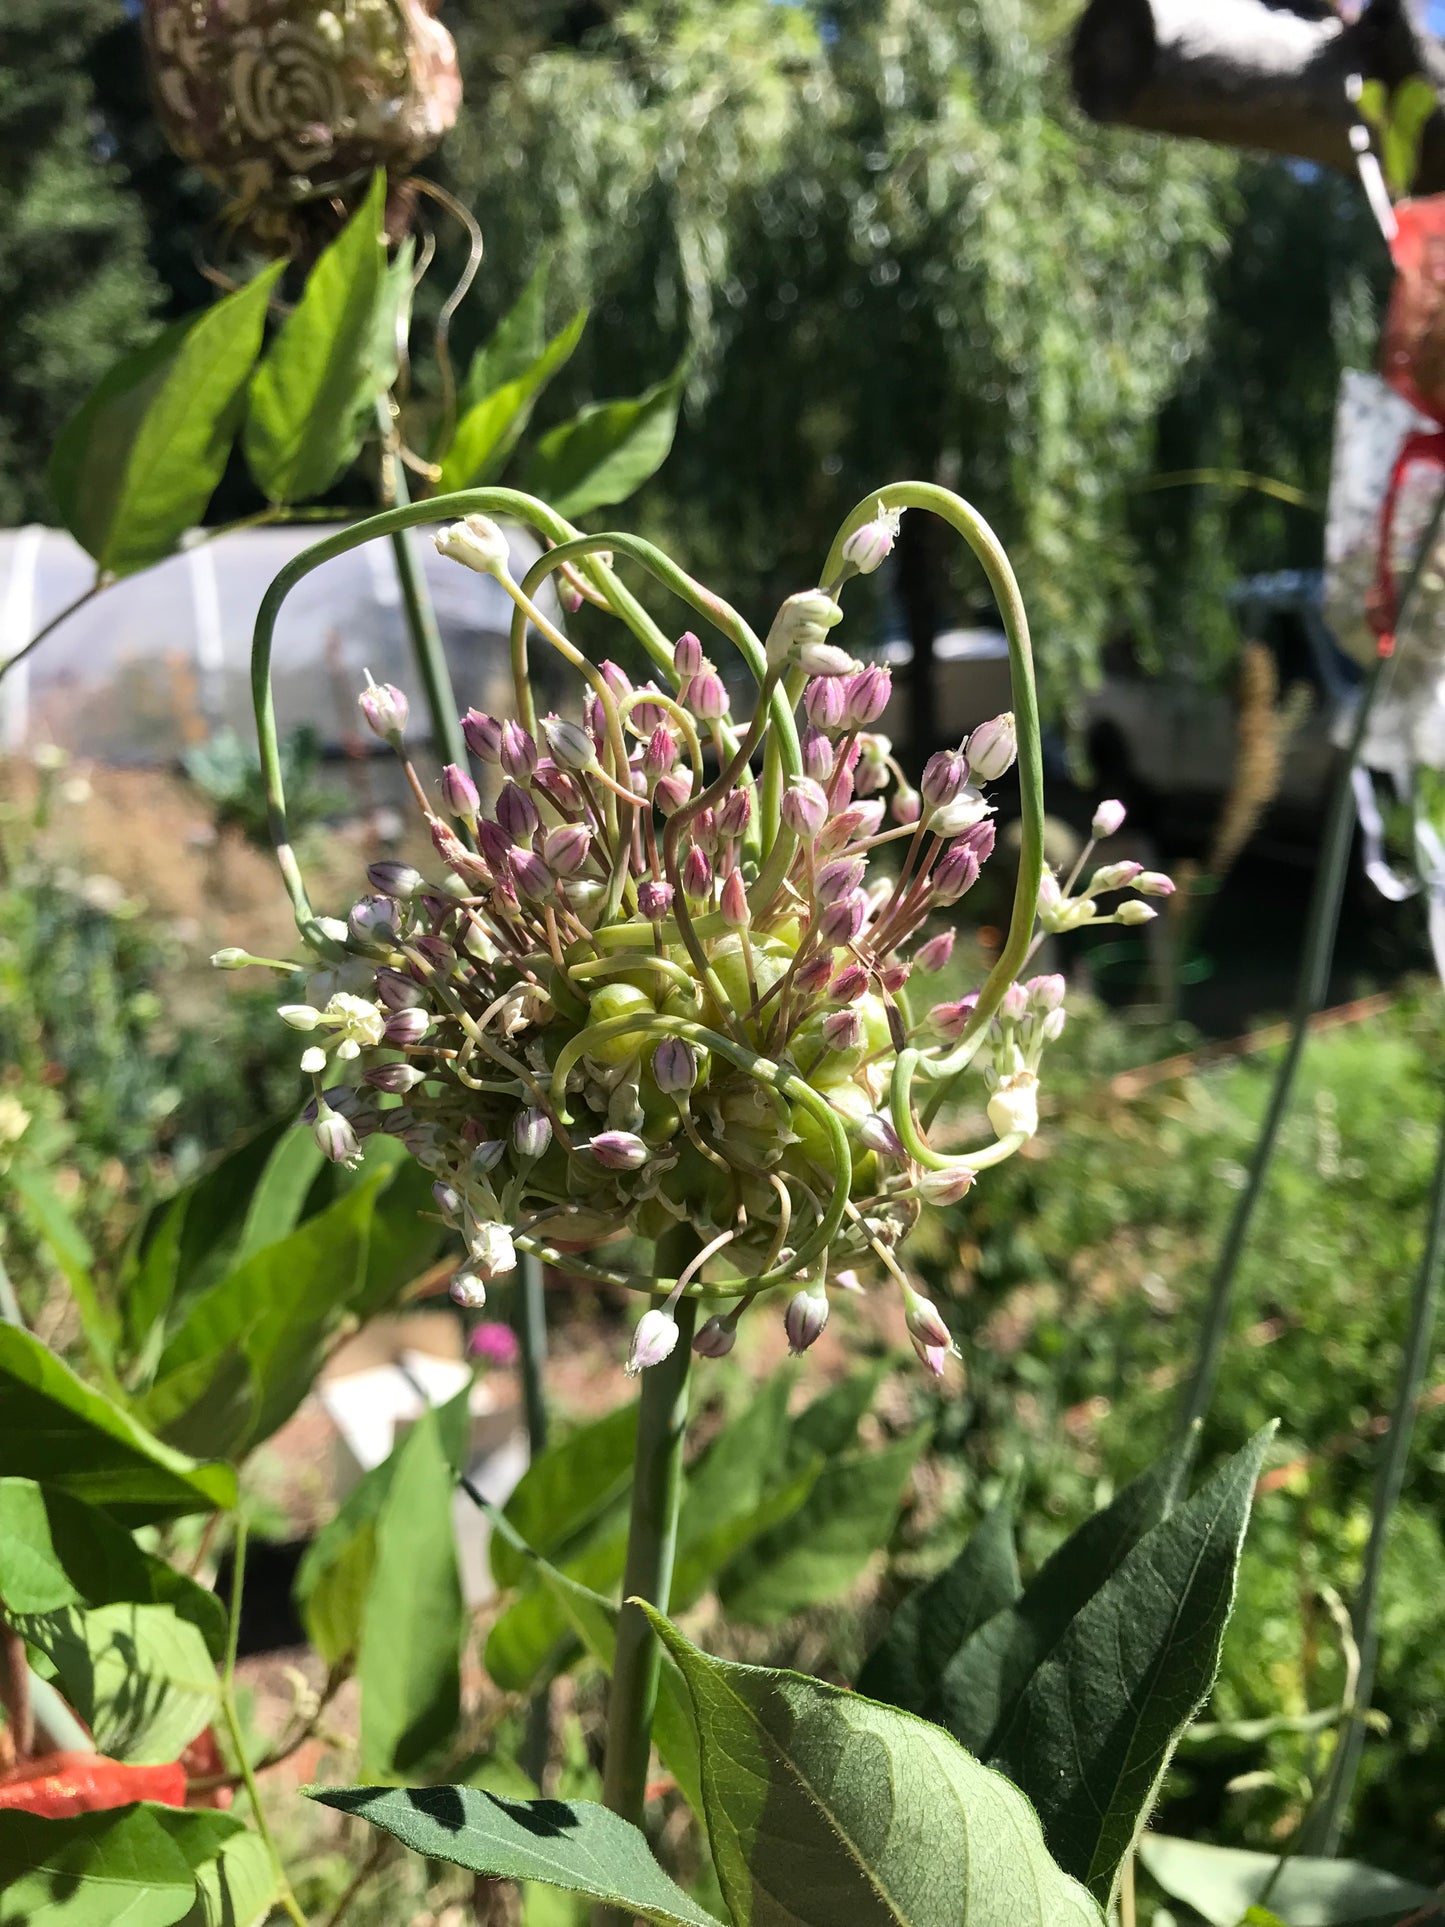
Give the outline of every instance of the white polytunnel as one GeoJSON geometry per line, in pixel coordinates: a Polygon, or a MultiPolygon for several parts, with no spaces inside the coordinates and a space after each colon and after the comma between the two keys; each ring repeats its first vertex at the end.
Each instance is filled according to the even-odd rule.
{"type": "MultiPolygon", "coordinates": [[[[114,584],[81,606],[0,683],[0,748],[13,752],[52,742],[79,756],[119,765],[164,765],[222,727],[254,740],[249,675],[252,629],[265,588],[282,566],[334,528],[310,523],[235,531],[196,543],[155,567],[114,584]]],[[[381,539],[324,563],[291,591],[278,621],[272,666],[278,721],[282,734],[305,722],[315,728],[328,752],[354,745],[359,727],[356,699],[366,671],[404,687],[412,699],[413,735],[428,736],[425,704],[406,633],[398,575],[391,542],[381,539]]],[[[498,583],[437,555],[428,529],[420,528],[411,541],[429,583],[460,709],[504,701],[512,604],[498,583]]],[[[0,663],[7,660],[92,583],[95,565],[67,532],[33,526],[0,532],[0,663]]],[[[513,573],[519,579],[542,551],[529,533],[511,529],[513,573]]],[[[539,604],[553,620],[561,620],[550,585],[539,604]]]]}

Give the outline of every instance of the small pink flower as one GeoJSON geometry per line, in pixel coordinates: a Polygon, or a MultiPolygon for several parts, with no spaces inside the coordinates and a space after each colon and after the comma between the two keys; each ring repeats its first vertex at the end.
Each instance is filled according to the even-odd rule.
{"type": "Polygon", "coordinates": [[[487,1365],[499,1368],[509,1368],[517,1362],[519,1351],[518,1339],[510,1327],[500,1321],[488,1320],[477,1325],[469,1335],[467,1348],[470,1354],[487,1365]]]}

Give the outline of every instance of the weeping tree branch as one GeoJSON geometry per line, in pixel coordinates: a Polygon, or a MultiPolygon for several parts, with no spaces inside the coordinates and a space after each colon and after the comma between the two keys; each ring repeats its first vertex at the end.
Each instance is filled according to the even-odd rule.
{"type": "MultiPolygon", "coordinates": [[[[1301,0],[1292,7],[1261,0],[1090,0],[1075,29],[1070,56],[1075,101],[1094,121],[1294,157],[1347,172],[1353,168],[1345,83],[1351,73],[1393,89],[1415,74],[1424,75],[1445,104],[1445,51],[1420,22],[1412,0],[1372,0],[1356,23],[1347,26],[1330,8],[1301,0]]],[[[1445,190],[1445,110],[1438,109],[1425,128],[1414,192],[1445,190]]]]}

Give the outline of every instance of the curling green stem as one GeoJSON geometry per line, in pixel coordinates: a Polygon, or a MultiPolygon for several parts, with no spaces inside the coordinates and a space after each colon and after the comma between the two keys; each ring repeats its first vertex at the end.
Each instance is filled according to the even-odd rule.
{"type": "MultiPolygon", "coordinates": [[[[669,1607],[682,1488],[689,1373],[696,1309],[694,1302],[684,1297],[676,1307],[678,1339],[670,1357],[642,1372],[627,1552],[609,1703],[603,1782],[604,1804],[636,1826],[642,1822],[661,1665],[661,1645],[636,1600],[644,1600],[664,1613],[669,1607]]],[[[629,1927],[632,1910],[604,1907],[595,1915],[599,1927],[629,1927]]]]}
{"type": "Polygon", "coordinates": [[[1027,1140],[1028,1134],[1021,1131],[1006,1134],[991,1145],[969,1152],[942,1154],[932,1149],[923,1138],[913,1115],[910,1092],[920,1053],[909,1047],[898,1053],[891,1077],[890,1092],[892,1121],[905,1150],[914,1161],[933,1171],[977,1171],[997,1165],[1016,1153],[1027,1140]]]}
{"type": "MultiPolygon", "coordinates": [[[[423,687],[432,726],[435,749],[440,760],[466,768],[467,760],[457,703],[431,596],[408,529],[398,528],[390,536],[412,650],[423,687]]],[[[386,464],[394,507],[403,508],[410,506],[404,464],[394,452],[386,464]]],[[[390,401],[384,396],[379,403],[384,436],[390,431],[390,401]]]]}

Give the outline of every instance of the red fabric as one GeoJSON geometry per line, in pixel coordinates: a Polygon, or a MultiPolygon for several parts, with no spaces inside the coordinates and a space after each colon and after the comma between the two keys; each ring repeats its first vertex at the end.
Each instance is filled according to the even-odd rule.
{"type": "Polygon", "coordinates": [[[1375,583],[1369,601],[1367,613],[1379,639],[1378,646],[1380,656],[1393,654],[1398,602],[1392,559],[1393,529],[1399,491],[1408,470],[1418,462],[1445,469],[1445,433],[1419,431],[1406,436],[1394,465],[1382,507],[1375,583]]]}
{"type": "MultiPolygon", "coordinates": [[[[1381,371],[1386,382],[1415,408],[1445,429],[1445,195],[1398,203],[1395,210],[1398,226],[1390,247],[1396,271],[1384,332],[1381,371]]],[[[1392,558],[1394,520],[1400,488],[1409,469],[1418,462],[1445,469],[1445,433],[1416,432],[1407,436],[1394,465],[1382,510],[1375,583],[1367,614],[1378,635],[1380,655],[1393,654],[1398,605],[1392,558]]]]}
{"type": "Polygon", "coordinates": [[[147,1801],[177,1807],[185,1804],[186,1775],[179,1762],[148,1766],[129,1765],[95,1753],[59,1752],[33,1758],[0,1774],[0,1810],[18,1810],[49,1818],[67,1817],[147,1801]]]}

